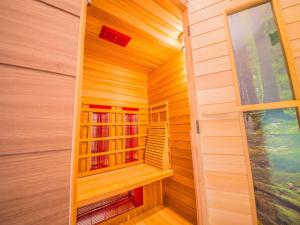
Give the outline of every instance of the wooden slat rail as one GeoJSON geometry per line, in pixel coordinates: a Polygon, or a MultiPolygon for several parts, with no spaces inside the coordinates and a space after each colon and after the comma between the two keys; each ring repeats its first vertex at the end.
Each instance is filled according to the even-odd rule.
{"type": "Polygon", "coordinates": [[[144,108],[132,108],[117,106],[116,105],[110,106],[87,104],[83,104],[81,110],[80,137],[79,142],[78,165],[78,177],[92,175],[133,165],[144,163],[144,154],[147,135],[148,117],[148,109],[144,108]],[[106,118],[99,120],[98,116],[103,116],[106,118]],[[128,118],[134,118],[134,120],[128,120],[128,118]]]}
{"type": "Polygon", "coordinates": [[[78,141],[82,142],[86,142],[99,141],[107,140],[120,139],[125,139],[139,137],[147,137],[147,134],[142,134],[140,135],[134,135],[118,136],[109,137],[97,138],[93,138],[81,139],[78,141]]]}

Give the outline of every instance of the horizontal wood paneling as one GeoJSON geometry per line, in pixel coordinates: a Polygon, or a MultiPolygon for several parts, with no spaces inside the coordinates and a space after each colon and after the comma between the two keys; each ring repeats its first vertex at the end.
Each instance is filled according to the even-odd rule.
{"type": "Polygon", "coordinates": [[[54,6],[61,9],[71,13],[75,15],[80,16],[80,10],[81,3],[80,5],[81,0],[58,0],[60,1],[54,0],[39,0],[41,1],[54,6]]]}
{"type": "Polygon", "coordinates": [[[0,65],[0,72],[2,75],[0,78],[0,102],[1,106],[0,117],[0,145],[3,146],[0,151],[0,155],[57,150],[67,149],[71,150],[72,130],[72,124],[74,97],[74,91],[75,81],[73,77],[66,76],[12,66],[0,65]]]}
{"type": "Polygon", "coordinates": [[[300,20],[299,12],[300,8],[300,0],[280,0],[280,4],[281,4],[284,23],[288,38],[290,42],[292,53],[294,57],[294,61],[296,69],[296,71],[299,77],[300,77],[300,30],[299,32],[300,20]]]}
{"type": "Polygon", "coordinates": [[[178,53],[168,61],[150,73],[148,78],[149,104],[154,104],[163,101],[169,101],[170,133],[171,164],[174,174],[171,178],[167,179],[163,182],[163,192],[164,204],[171,208],[194,224],[196,224],[197,219],[196,214],[196,206],[193,170],[190,137],[190,115],[187,90],[187,84],[184,55],[182,53],[178,53]]]}
{"type": "Polygon", "coordinates": [[[2,63],[23,66],[53,72],[75,76],[76,70],[77,48],[79,25],[79,18],[40,2],[27,0],[24,1],[15,0],[11,1],[1,1],[0,6],[0,25],[1,29],[0,42],[2,43],[0,47],[0,60],[2,63]]]}
{"type": "Polygon", "coordinates": [[[77,60],[77,44],[79,28],[79,21],[80,1],[50,1],[45,2],[28,0],[22,1],[18,0],[0,1],[0,53],[0,94],[1,114],[0,125],[0,168],[1,172],[0,179],[0,212],[1,224],[8,225],[40,224],[47,225],[65,225],[69,223],[71,152],[72,144],[72,128],[74,109],[75,81],[77,60]],[[77,9],[77,13],[70,13],[69,5],[77,9]]]}
{"type": "Polygon", "coordinates": [[[169,0],[159,1],[149,0],[145,3],[138,0],[129,1],[117,0],[96,0],[87,9],[86,38],[86,44],[85,53],[109,63],[132,70],[138,71],[144,73],[148,73],[162,64],[175,54],[180,48],[180,44],[178,40],[178,36],[182,31],[182,26],[181,15],[176,10],[169,0]],[[131,40],[125,48],[99,38],[99,34],[103,25],[110,27],[131,37],[131,40]]]}
{"type": "Polygon", "coordinates": [[[247,215],[251,214],[251,207],[249,195],[242,194],[236,193],[231,193],[220,191],[208,190],[207,193],[207,198],[209,207],[224,210],[232,211],[236,213],[246,214],[247,215]]]}
{"type": "Polygon", "coordinates": [[[147,75],[143,73],[132,71],[119,66],[116,66],[112,63],[106,63],[99,59],[99,60],[90,59],[88,55],[85,55],[84,61],[83,78],[83,89],[82,91],[83,103],[89,103],[100,104],[104,105],[108,104],[113,105],[140,107],[138,106],[147,107],[147,75]]]}
{"type": "Polygon", "coordinates": [[[201,35],[196,36],[192,36],[192,42],[193,50],[200,49],[198,48],[205,47],[211,45],[213,45],[217,43],[226,41],[226,36],[225,29],[223,28],[219,28],[221,29],[214,30],[201,35]]]}
{"type": "MultiPolygon", "coordinates": [[[[247,214],[236,213],[228,210],[222,210],[214,208],[210,208],[208,214],[209,212],[209,224],[216,225],[222,224],[223,225],[251,225],[252,223],[252,219],[251,215],[247,214]]],[[[242,206],[240,207],[244,207],[246,206],[242,206]]]]}
{"type": "MultiPolygon", "coordinates": [[[[230,60],[229,49],[229,41],[226,36],[224,11],[240,6],[246,2],[245,0],[194,0],[189,3],[189,18],[191,22],[191,34],[195,76],[197,93],[198,117],[200,120],[200,138],[203,161],[207,202],[208,220],[209,225],[242,225],[253,224],[256,219],[253,195],[251,188],[252,182],[249,181],[250,171],[248,170],[247,151],[244,147],[243,138],[243,131],[240,118],[242,114],[236,110],[237,98],[233,80],[232,68],[230,60]]],[[[299,12],[300,0],[280,0],[285,27],[289,38],[296,68],[300,76],[300,40],[299,25],[300,21],[299,12]]]]}
{"type": "Polygon", "coordinates": [[[207,205],[207,219],[209,225],[229,224],[244,225],[253,223],[253,202],[250,201],[250,190],[248,180],[248,174],[243,141],[240,120],[241,114],[235,110],[237,98],[234,85],[232,69],[229,52],[229,46],[225,28],[224,11],[243,2],[238,0],[234,1],[224,0],[195,0],[189,6],[191,10],[190,17],[194,67],[196,79],[198,113],[198,117],[200,121],[200,139],[203,162],[203,172],[207,205]]]}
{"type": "Polygon", "coordinates": [[[6,225],[37,224],[49,224],[64,225],[68,224],[69,206],[69,193],[70,171],[70,165],[71,149],[63,151],[51,152],[27,154],[22,154],[11,156],[2,156],[0,166],[1,173],[0,194],[0,212],[1,224],[6,225]]]}

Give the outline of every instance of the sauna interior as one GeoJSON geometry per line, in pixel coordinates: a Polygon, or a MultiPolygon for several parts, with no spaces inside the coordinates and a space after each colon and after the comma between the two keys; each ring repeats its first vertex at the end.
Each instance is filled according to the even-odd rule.
{"type": "Polygon", "coordinates": [[[131,1],[116,1],[96,0],[86,7],[86,17],[81,95],[79,133],[77,150],[73,210],[77,225],[120,224],[179,224],[197,224],[197,216],[190,134],[190,114],[186,72],[185,53],[181,5],[169,0],[159,1],[131,1]]]}

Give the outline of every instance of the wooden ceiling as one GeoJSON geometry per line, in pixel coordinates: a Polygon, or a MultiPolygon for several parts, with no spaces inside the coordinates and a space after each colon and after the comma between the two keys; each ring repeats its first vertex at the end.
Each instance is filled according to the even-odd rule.
{"type": "Polygon", "coordinates": [[[180,50],[180,45],[178,38],[182,31],[182,26],[181,11],[177,5],[173,4],[173,0],[93,0],[91,5],[87,7],[86,37],[85,40],[85,56],[92,59],[104,61],[119,66],[139,72],[148,73],[165,62],[180,50]],[[99,34],[103,24],[133,38],[126,47],[122,47],[107,41],[99,38],[99,34]]]}

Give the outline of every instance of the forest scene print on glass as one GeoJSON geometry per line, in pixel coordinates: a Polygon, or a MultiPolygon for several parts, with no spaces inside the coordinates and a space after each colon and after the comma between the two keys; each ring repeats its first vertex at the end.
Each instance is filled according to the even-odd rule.
{"type": "Polygon", "coordinates": [[[282,109],[248,112],[244,113],[244,118],[247,136],[254,186],[256,202],[258,221],[259,225],[300,225],[300,133],[298,111],[294,108],[287,109],[282,109]]]}
{"type": "Polygon", "coordinates": [[[236,68],[238,79],[241,98],[242,105],[267,103],[281,101],[286,101],[294,99],[291,87],[289,74],[276,22],[273,13],[271,3],[265,3],[233,14],[228,17],[236,68]]]}
{"type": "MultiPolygon", "coordinates": [[[[253,111],[244,112],[244,120],[248,144],[248,148],[252,172],[258,221],[258,225],[300,225],[300,139],[299,116],[298,109],[294,108],[253,111]]],[[[286,61],[271,3],[267,2],[238,12],[228,16],[229,26],[242,105],[261,104],[294,100],[294,97],[289,72],[286,61]]]]}

